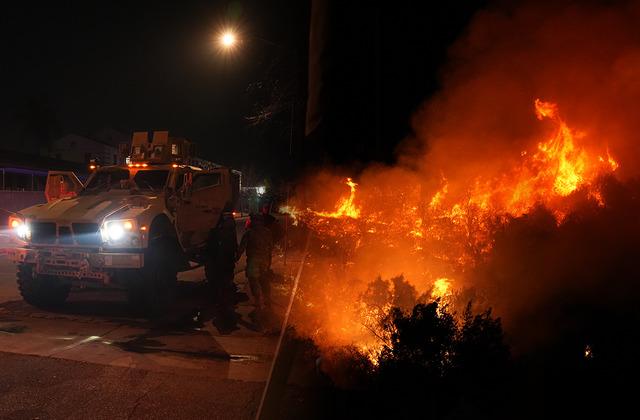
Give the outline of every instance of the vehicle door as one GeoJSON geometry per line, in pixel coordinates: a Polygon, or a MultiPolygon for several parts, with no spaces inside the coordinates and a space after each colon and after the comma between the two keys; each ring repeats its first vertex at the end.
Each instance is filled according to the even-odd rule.
{"type": "Polygon", "coordinates": [[[229,183],[223,170],[213,170],[204,172],[196,172],[186,175],[187,181],[183,183],[180,203],[176,212],[176,224],[181,242],[186,248],[193,248],[203,245],[208,239],[209,231],[217,225],[226,203],[230,198],[229,183]]]}
{"type": "Polygon", "coordinates": [[[48,202],[63,198],[71,198],[76,196],[83,187],[82,183],[74,173],[70,171],[49,171],[47,177],[45,189],[45,196],[48,202]]]}

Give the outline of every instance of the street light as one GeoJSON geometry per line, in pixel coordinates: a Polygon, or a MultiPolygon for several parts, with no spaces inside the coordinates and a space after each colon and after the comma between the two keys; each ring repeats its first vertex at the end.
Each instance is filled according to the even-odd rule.
{"type": "Polygon", "coordinates": [[[255,35],[251,35],[243,34],[239,36],[237,29],[230,27],[219,30],[217,37],[217,43],[220,48],[224,50],[230,50],[236,47],[243,41],[248,40],[244,38],[250,38],[251,41],[258,41],[264,44],[281,49],[286,49],[283,45],[255,35]]]}
{"type": "Polygon", "coordinates": [[[218,37],[218,43],[220,47],[224,50],[229,51],[233,49],[237,45],[238,41],[238,37],[236,33],[233,29],[226,29],[220,33],[218,37]]]}
{"type": "MultiPolygon", "coordinates": [[[[264,38],[254,35],[243,34],[241,39],[239,38],[237,30],[228,26],[219,31],[217,38],[217,42],[220,49],[225,52],[230,52],[237,47],[242,41],[243,47],[246,40],[250,38],[253,41],[258,41],[265,44],[285,51],[289,49],[282,45],[264,38]]],[[[289,155],[292,156],[293,127],[295,108],[295,98],[290,104],[291,125],[290,129],[289,150],[289,155]]]]}
{"type": "Polygon", "coordinates": [[[232,32],[229,31],[222,34],[221,41],[223,46],[227,48],[232,47],[236,42],[236,35],[232,32]]]}

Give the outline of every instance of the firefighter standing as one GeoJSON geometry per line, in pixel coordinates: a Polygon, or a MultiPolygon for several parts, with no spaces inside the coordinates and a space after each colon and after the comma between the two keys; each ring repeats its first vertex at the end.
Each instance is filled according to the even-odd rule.
{"type": "Polygon", "coordinates": [[[237,257],[238,258],[246,251],[247,258],[246,273],[250,288],[255,300],[256,307],[261,309],[264,308],[270,309],[271,305],[270,286],[270,274],[271,257],[273,246],[273,239],[271,231],[265,225],[262,215],[254,214],[250,216],[250,224],[248,229],[242,237],[237,257]]]}
{"type": "Polygon", "coordinates": [[[216,292],[222,292],[224,297],[229,293],[235,293],[234,275],[235,265],[237,258],[237,249],[236,226],[232,213],[224,212],[218,225],[210,234],[209,242],[210,250],[210,258],[209,265],[205,266],[207,277],[210,281],[212,286],[216,292]]]}
{"type": "Polygon", "coordinates": [[[261,209],[261,213],[265,226],[271,231],[274,244],[278,243],[282,240],[283,234],[282,229],[277,220],[274,216],[270,214],[270,204],[264,204],[261,209]]]}

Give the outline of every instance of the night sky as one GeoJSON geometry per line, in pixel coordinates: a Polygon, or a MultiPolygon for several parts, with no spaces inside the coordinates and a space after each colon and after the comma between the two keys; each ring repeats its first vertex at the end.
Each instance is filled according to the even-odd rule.
{"type": "MultiPolygon", "coordinates": [[[[120,2],[67,2],[36,6],[21,2],[5,7],[0,17],[1,78],[0,125],[5,133],[0,147],[8,149],[7,142],[17,141],[34,111],[51,126],[55,134],[76,133],[86,135],[107,126],[124,131],[162,129],[196,140],[200,154],[207,159],[245,169],[250,167],[260,175],[277,177],[290,168],[288,150],[290,117],[288,102],[296,103],[294,134],[296,142],[304,141],[304,107],[306,103],[306,72],[310,2],[295,0],[248,1],[120,2]],[[231,56],[218,52],[214,40],[221,27],[230,24],[240,29],[244,42],[231,56]],[[246,118],[275,96],[281,103],[266,123],[251,127],[246,118]],[[260,41],[258,37],[279,45],[260,41]]],[[[438,87],[438,72],[445,59],[447,47],[459,34],[480,5],[471,1],[458,2],[455,7],[417,2],[391,2],[365,7],[327,0],[331,12],[329,35],[331,71],[325,84],[331,96],[326,113],[343,116],[327,119],[329,126],[319,146],[333,162],[392,160],[394,147],[410,133],[409,119],[413,110],[438,87]],[[371,115],[379,115],[378,123],[371,122],[371,115]],[[371,112],[372,102],[380,108],[371,112]],[[352,146],[343,147],[347,137],[352,146]],[[372,149],[371,138],[378,139],[372,149]]],[[[293,147],[301,163],[300,148],[293,147]]]]}

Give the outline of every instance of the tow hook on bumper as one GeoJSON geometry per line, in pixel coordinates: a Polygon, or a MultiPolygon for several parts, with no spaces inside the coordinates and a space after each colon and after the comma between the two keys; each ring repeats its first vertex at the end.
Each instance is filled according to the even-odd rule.
{"type": "Polygon", "coordinates": [[[15,248],[11,254],[14,262],[19,263],[35,264],[36,272],[42,274],[79,278],[91,278],[109,282],[108,270],[126,268],[132,269],[144,267],[144,255],[140,253],[112,253],[94,252],[72,249],[41,249],[15,248]]]}

